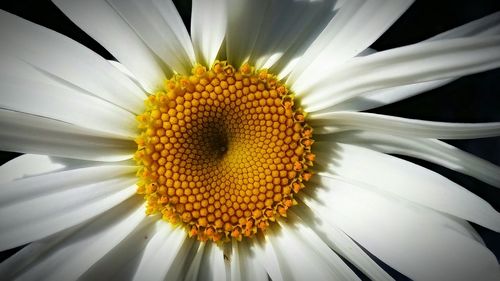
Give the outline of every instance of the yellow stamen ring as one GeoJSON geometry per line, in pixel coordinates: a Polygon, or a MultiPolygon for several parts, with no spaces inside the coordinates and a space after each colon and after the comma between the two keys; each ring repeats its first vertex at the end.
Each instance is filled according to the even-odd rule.
{"type": "Polygon", "coordinates": [[[176,76],[165,82],[164,89],[147,98],[145,112],[137,117],[141,134],[136,140],[138,147],[135,158],[140,167],[138,174],[139,179],[137,192],[145,196],[148,214],[161,213],[164,220],[187,227],[190,236],[196,236],[199,240],[228,241],[232,238],[239,240],[243,237],[249,237],[267,228],[277,217],[286,216],[287,209],[296,203],[292,194],[299,192],[312,174],[307,170],[315,159],[311,152],[312,138],[312,129],[305,124],[305,115],[294,103],[293,97],[285,86],[273,75],[264,70],[257,71],[246,63],[238,71],[224,61],[216,62],[209,71],[202,66],[195,66],[190,76],[176,76]]]}

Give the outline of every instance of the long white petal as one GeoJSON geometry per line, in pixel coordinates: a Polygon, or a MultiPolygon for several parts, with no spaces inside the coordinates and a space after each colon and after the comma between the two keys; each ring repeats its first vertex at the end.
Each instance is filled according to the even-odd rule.
{"type": "Polygon", "coordinates": [[[358,243],[375,256],[413,280],[473,280],[479,276],[484,280],[496,280],[500,277],[498,263],[495,257],[485,246],[466,235],[444,224],[436,223],[433,213],[419,206],[376,192],[337,180],[330,180],[324,182],[324,188],[318,188],[316,196],[320,201],[310,200],[306,203],[318,211],[329,213],[324,218],[337,225],[358,243]]]}
{"type": "Polygon", "coordinates": [[[80,276],[78,280],[87,280],[91,281],[96,280],[114,280],[119,281],[132,280],[134,274],[139,264],[147,244],[155,234],[157,230],[154,223],[159,217],[147,217],[138,225],[134,231],[100,259],[81,276],[80,276]]]}
{"type": "Polygon", "coordinates": [[[230,1],[226,0],[228,4],[227,9],[227,18],[226,49],[227,57],[229,62],[236,67],[238,67],[244,62],[248,60],[261,28],[261,25],[264,19],[265,12],[271,2],[266,0],[252,0],[230,1]]]}
{"type": "Polygon", "coordinates": [[[329,143],[325,146],[318,143],[317,147],[318,151],[318,164],[324,164],[327,172],[354,181],[368,184],[377,187],[379,190],[393,194],[405,199],[454,216],[471,221],[496,231],[500,231],[500,214],[484,200],[453,182],[434,172],[404,160],[368,149],[348,144],[339,144],[333,145],[329,143]]]}
{"type": "Polygon", "coordinates": [[[41,154],[71,158],[102,161],[118,161],[132,158],[136,146],[133,141],[112,135],[105,134],[48,118],[6,110],[0,109],[0,146],[0,150],[28,153],[41,154]]]}
{"type": "Polygon", "coordinates": [[[226,273],[224,261],[224,253],[220,247],[213,243],[208,243],[204,248],[204,253],[203,258],[200,265],[198,276],[198,280],[211,281],[226,280],[226,273]]]}
{"type": "Polygon", "coordinates": [[[397,154],[410,156],[425,160],[473,177],[496,187],[500,187],[500,167],[441,141],[433,139],[411,138],[388,134],[364,131],[353,131],[319,137],[320,140],[326,140],[344,143],[354,144],[389,154],[397,154]]]}
{"type": "Polygon", "coordinates": [[[65,165],[52,160],[49,156],[43,155],[25,154],[11,160],[0,166],[0,184],[12,181],[26,177],[38,175],[52,172],[64,169],[65,165]]]}
{"type": "Polygon", "coordinates": [[[168,224],[162,221],[158,221],[157,225],[158,229],[156,234],[152,238],[146,247],[144,254],[137,270],[134,276],[134,280],[164,280],[172,265],[179,254],[182,255],[181,251],[187,251],[183,245],[186,243],[192,243],[183,229],[174,229],[168,224]]]}
{"type": "Polygon", "coordinates": [[[0,58],[2,62],[0,69],[0,90],[1,94],[0,109],[12,110],[59,120],[92,130],[113,134],[132,139],[136,132],[136,122],[132,113],[122,108],[100,98],[87,93],[81,89],[59,78],[54,77],[35,67],[28,62],[0,51],[0,58]]]}
{"type": "Polygon", "coordinates": [[[327,113],[310,114],[310,123],[318,134],[327,133],[337,130],[364,130],[403,136],[443,139],[467,139],[500,136],[500,122],[480,123],[456,123],[438,122],[410,119],[370,113],[354,112],[329,112],[327,113]]]}
{"type": "Polygon", "coordinates": [[[286,74],[282,70],[292,61],[301,56],[310,44],[321,32],[331,19],[334,16],[337,2],[333,1],[313,1],[309,0],[303,1],[286,0],[282,1],[271,1],[270,6],[262,13],[265,13],[254,47],[251,51],[250,62],[258,68],[270,68],[273,73],[277,73],[281,76],[286,74]]]}
{"type": "MultiPolygon", "coordinates": [[[[321,34],[311,45],[294,68],[286,83],[293,84],[301,80],[307,80],[317,75],[316,73],[340,64],[354,57],[370,46],[377,39],[400,17],[412,3],[414,1],[388,1],[384,0],[368,1],[348,1],[343,5],[333,19],[321,34]]],[[[296,88],[301,88],[298,84],[296,88]]]]}
{"type": "Polygon", "coordinates": [[[195,55],[191,40],[182,20],[171,0],[110,0],[111,5],[120,15],[127,24],[131,27],[147,46],[173,70],[178,73],[185,74],[190,74],[193,65],[195,61],[195,55]]]}
{"type": "MultiPolygon", "coordinates": [[[[186,275],[183,280],[186,281],[194,281],[198,280],[199,272],[202,260],[203,260],[204,251],[206,243],[199,243],[197,248],[195,250],[195,254],[190,264],[186,275]]],[[[200,279],[202,278],[201,276],[200,279]]]]}
{"type": "Polygon", "coordinates": [[[37,78],[42,82],[63,83],[80,89],[82,93],[98,97],[134,113],[140,113],[143,108],[143,101],[146,97],[143,91],[126,76],[112,66],[104,59],[82,45],[60,34],[22,19],[13,15],[0,11],[0,35],[2,39],[0,43],[0,48],[2,55],[17,58],[11,63],[1,65],[2,73],[14,73],[19,77],[25,77],[30,80],[34,79],[31,73],[24,71],[26,67],[32,68],[37,78]]]}
{"type": "Polygon", "coordinates": [[[3,184],[37,176],[47,175],[53,173],[93,167],[104,167],[104,172],[108,168],[105,166],[115,167],[119,173],[120,166],[123,167],[122,172],[126,173],[128,169],[136,165],[134,161],[130,160],[114,162],[105,162],[89,161],[77,159],[63,158],[44,155],[28,154],[23,154],[7,162],[0,166],[0,184],[3,184]]]}
{"type": "Polygon", "coordinates": [[[100,214],[134,195],[136,188],[135,184],[136,180],[133,173],[134,167],[120,167],[105,167],[87,168],[61,172],[24,179],[5,184],[2,188],[2,200],[0,222],[1,227],[0,240],[2,249],[9,249],[47,236],[68,228],[100,214]]]}
{"type": "Polygon", "coordinates": [[[284,275],[284,280],[305,280],[309,279],[314,280],[360,280],[345,263],[309,228],[297,217],[291,213],[292,221],[280,224],[280,230],[268,230],[269,242],[276,251],[281,270],[284,275]]]}
{"type": "Polygon", "coordinates": [[[297,213],[308,226],[334,251],[348,260],[355,266],[361,270],[364,274],[372,280],[393,280],[393,278],[383,269],[360,247],[346,234],[334,224],[332,224],[324,219],[324,216],[328,216],[328,213],[322,212],[315,212],[308,208],[306,202],[300,202],[298,207],[294,208],[293,212],[297,213]]]}
{"type": "Polygon", "coordinates": [[[425,42],[389,50],[366,56],[353,59],[335,69],[323,70],[318,70],[315,77],[308,79],[302,79],[294,84],[292,89],[299,95],[303,97],[302,102],[306,111],[312,112],[324,109],[366,92],[396,86],[450,78],[471,74],[495,68],[500,66],[500,36],[490,36],[488,37],[473,37],[425,42]]]}
{"type": "Polygon", "coordinates": [[[192,2],[191,29],[191,35],[198,62],[204,62],[209,67],[212,65],[216,58],[223,41],[225,37],[227,24],[227,8],[228,2],[225,0],[196,0],[192,2]]]}
{"type": "Polygon", "coordinates": [[[258,262],[258,258],[255,253],[252,249],[251,245],[245,241],[232,241],[232,254],[230,262],[231,281],[268,281],[268,276],[264,267],[258,262]]]}
{"type": "Polygon", "coordinates": [[[8,258],[1,263],[0,264],[0,274],[4,280],[14,280],[17,276],[30,267],[34,263],[38,262],[39,257],[43,256],[43,254],[48,252],[81,228],[83,224],[81,225],[72,227],[68,229],[59,232],[42,240],[35,241],[25,246],[13,255],[8,258]]]}
{"type": "Polygon", "coordinates": [[[116,58],[130,70],[148,92],[152,92],[162,85],[165,75],[169,75],[168,70],[140,37],[110,4],[103,0],[91,0],[87,1],[71,0],[54,0],[54,2],[70,19],[107,49],[116,58]]]}
{"type": "Polygon", "coordinates": [[[0,205],[6,206],[18,202],[40,197],[58,192],[65,191],[73,187],[89,185],[103,181],[124,178],[131,179],[137,168],[134,166],[123,166],[119,165],[99,166],[98,164],[95,166],[69,170],[58,171],[31,177],[24,178],[13,181],[0,184],[0,205]]]}
{"type": "MultiPolygon", "coordinates": [[[[400,86],[372,91],[363,94],[352,98],[329,108],[332,111],[340,111],[347,110],[362,111],[392,103],[444,85],[453,81],[459,77],[454,78],[420,83],[415,84],[400,86]]],[[[500,11],[466,24],[428,39],[428,41],[474,36],[491,36],[500,34],[500,11]]]]}
{"type": "Polygon", "coordinates": [[[286,280],[286,268],[282,269],[279,262],[278,253],[278,249],[275,249],[271,243],[268,236],[264,235],[263,237],[258,237],[257,243],[255,243],[256,247],[254,249],[257,257],[260,263],[265,269],[270,278],[274,281],[282,281],[286,280]]]}
{"type": "Polygon", "coordinates": [[[141,224],[144,220],[145,216],[144,207],[136,203],[141,203],[140,200],[129,200],[112,211],[102,216],[75,232],[74,234],[60,242],[23,270],[15,280],[75,280],[84,273],[95,263],[115,247],[141,224]]]}

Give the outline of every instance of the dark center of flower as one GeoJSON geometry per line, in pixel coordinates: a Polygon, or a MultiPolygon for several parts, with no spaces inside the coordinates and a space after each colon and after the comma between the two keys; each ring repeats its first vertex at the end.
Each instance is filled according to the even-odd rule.
{"type": "Polygon", "coordinates": [[[308,169],[315,157],[310,150],[312,142],[312,129],[305,124],[303,112],[294,105],[293,97],[288,92],[287,88],[265,70],[256,71],[246,63],[237,71],[225,62],[216,62],[208,72],[203,66],[194,67],[192,76],[176,76],[165,82],[164,89],[148,97],[146,101],[146,111],[137,117],[141,134],[136,140],[138,147],[135,157],[140,167],[137,193],[145,195],[148,214],[161,213],[164,219],[174,224],[181,224],[187,228],[190,236],[197,236],[198,240],[229,241],[232,237],[239,240],[244,236],[249,237],[264,229],[279,216],[286,216],[287,209],[296,203],[292,194],[299,192],[311,175],[308,169]]]}

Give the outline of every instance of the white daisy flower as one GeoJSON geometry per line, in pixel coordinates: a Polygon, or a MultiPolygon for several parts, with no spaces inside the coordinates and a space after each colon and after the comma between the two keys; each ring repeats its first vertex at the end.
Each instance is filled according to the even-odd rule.
{"type": "Polygon", "coordinates": [[[391,154],[420,158],[500,188],[500,168],[439,140],[492,137],[500,135],[500,123],[453,123],[426,121],[365,112],[433,89],[464,76],[500,67],[500,11],[418,43],[378,52],[369,48],[413,3],[409,0],[331,1],[193,0],[189,32],[171,0],[54,0],[58,8],[117,59],[111,62],[67,37],[4,11],[0,11],[0,150],[27,153],[0,166],[0,251],[27,245],[0,264],[0,276],[6,280],[354,280],[364,277],[375,280],[394,280],[387,271],[391,268],[414,280],[499,280],[499,263],[469,222],[500,232],[500,215],[488,202],[441,175],[391,154]]]}

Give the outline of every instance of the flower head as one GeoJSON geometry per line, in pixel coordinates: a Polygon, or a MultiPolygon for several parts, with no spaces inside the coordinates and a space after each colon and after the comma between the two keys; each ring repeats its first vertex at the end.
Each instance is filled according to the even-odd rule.
{"type": "Polygon", "coordinates": [[[479,275],[489,281],[499,278],[499,264],[469,222],[500,232],[500,214],[484,200],[441,175],[392,155],[397,154],[420,158],[473,177],[493,186],[500,187],[500,168],[438,140],[491,137],[500,135],[500,123],[453,123],[426,121],[365,112],[441,86],[463,76],[500,67],[500,13],[496,13],[414,44],[378,52],[370,47],[409,7],[413,1],[313,1],[193,0],[189,33],[172,1],[96,0],[56,1],[57,7],[116,58],[110,62],[69,38],[5,12],[0,12],[0,92],[0,149],[25,153],[0,167],[0,248],[4,250],[28,244],[0,265],[0,275],[10,279],[83,280],[87,279],[186,280],[357,280],[361,274],[375,280],[392,280],[380,261],[415,280],[471,280],[479,275]]]}

